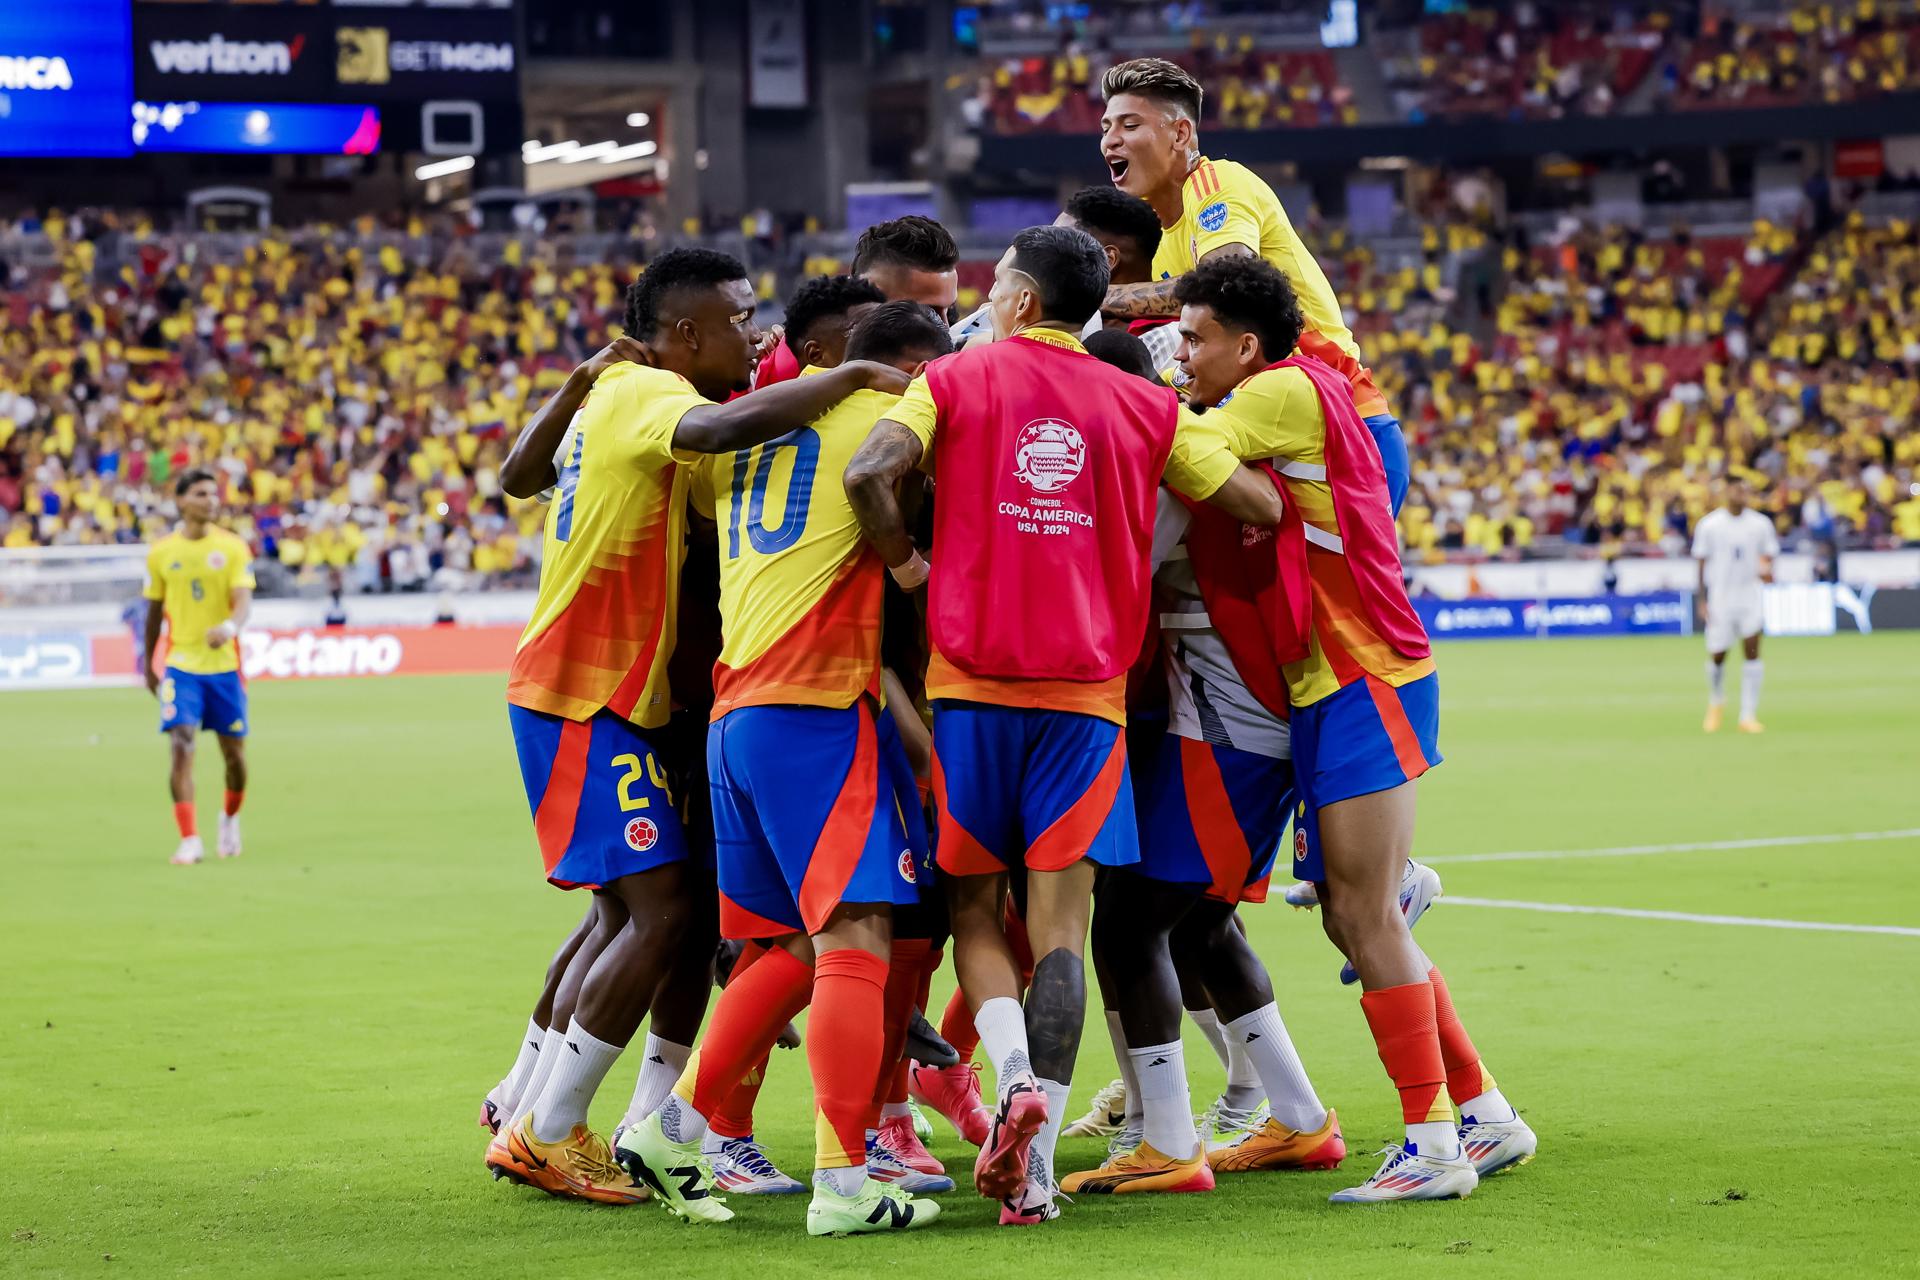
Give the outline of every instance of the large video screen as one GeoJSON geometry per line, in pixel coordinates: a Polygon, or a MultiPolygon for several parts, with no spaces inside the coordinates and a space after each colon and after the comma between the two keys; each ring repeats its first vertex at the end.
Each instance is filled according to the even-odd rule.
{"type": "Polygon", "coordinates": [[[130,152],[131,28],[128,0],[64,0],[44,4],[0,0],[0,156],[120,156],[130,152]]]}

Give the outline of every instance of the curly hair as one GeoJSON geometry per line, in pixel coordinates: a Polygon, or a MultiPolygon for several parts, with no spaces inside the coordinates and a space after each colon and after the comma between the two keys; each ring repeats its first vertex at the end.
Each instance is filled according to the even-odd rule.
{"type": "Polygon", "coordinates": [[[797,359],[804,359],[801,349],[814,325],[833,316],[844,318],[854,307],[870,303],[877,304],[886,302],[885,296],[875,285],[857,276],[841,275],[812,277],[802,282],[786,307],[785,342],[797,359]]]}
{"type": "Polygon", "coordinates": [[[1103,98],[1107,100],[1124,93],[1139,96],[1167,105],[1197,124],[1200,118],[1203,100],[1203,88],[1193,75],[1176,63],[1161,58],[1145,57],[1116,64],[1104,73],[1101,84],[1103,98]]]}
{"type": "Polygon", "coordinates": [[[918,271],[942,272],[954,269],[959,261],[959,249],[951,234],[938,221],[918,215],[910,215],[869,226],[857,239],[850,271],[861,276],[875,266],[899,265],[918,271]]]}
{"type": "Polygon", "coordinates": [[[1203,262],[1176,282],[1175,299],[1182,305],[1207,306],[1220,322],[1256,334],[1269,362],[1285,359],[1293,350],[1305,325],[1298,298],[1288,276],[1263,259],[1232,255],[1203,262]]]}
{"type": "Polygon", "coordinates": [[[748,279],[745,265],[730,255],[704,248],[674,249],[655,259],[628,289],[622,326],[628,335],[642,341],[650,340],[658,330],[661,304],[666,295],[676,289],[711,287],[748,279]]]}
{"type": "Polygon", "coordinates": [[[1162,230],[1158,216],[1146,201],[1109,185],[1085,187],[1070,197],[1064,211],[1084,228],[1135,241],[1142,258],[1150,263],[1160,245],[1162,230]]]}

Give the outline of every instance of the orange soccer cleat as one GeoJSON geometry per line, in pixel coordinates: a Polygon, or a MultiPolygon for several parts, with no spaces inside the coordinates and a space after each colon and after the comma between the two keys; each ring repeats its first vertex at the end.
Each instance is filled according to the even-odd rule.
{"type": "Polygon", "coordinates": [[[1336,1113],[1329,1109],[1324,1125],[1310,1133],[1290,1130],[1269,1117],[1264,1125],[1227,1145],[1209,1152],[1208,1160],[1214,1171],[1223,1173],[1278,1169],[1307,1170],[1328,1170],[1338,1167],[1345,1157],[1346,1149],[1336,1113]]]}
{"type": "Polygon", "coordinates": [[[606,1140],[583,1124],[576,1125],[567,1138],[550,1144],[535,1138],[530,1114],[488,1146],[486,1163],[496,1174],[555,1195],[617,1205],[638,1203],[650,1198],[647,1188],[635,1182],[614,1162],[606,1140]]]}
{"type": "Polygon", "coordinates": [[[1164,1155],[1144,1141],[1136,1148],[1114,1157],[1098,1168],[1069,1174],[1060,1184],[1060,1191],[1069,1194],[1120,1194],[1154,1192],[1177,1193],[1212,1191],[1216,1182],[1202,1143],[1191,1158],[1180,1160],[1164,1155]]]}

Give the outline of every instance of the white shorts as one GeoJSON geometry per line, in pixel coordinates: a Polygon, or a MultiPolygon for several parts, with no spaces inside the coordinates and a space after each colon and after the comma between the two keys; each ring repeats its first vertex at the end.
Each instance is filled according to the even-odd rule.
{"type": "Polygon", "coordinates": [[[1763,608],[1760,598],[1752,598],[1721,605],[1709,601],[1706,614],[1705,637],[1709,653],[1722,653],[1734,648],[1735,642],[1759,635],[1763,629],[1763,608]]]}

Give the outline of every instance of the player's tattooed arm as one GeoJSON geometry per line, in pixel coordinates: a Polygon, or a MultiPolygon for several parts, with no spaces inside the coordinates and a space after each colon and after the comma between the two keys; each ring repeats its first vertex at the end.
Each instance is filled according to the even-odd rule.
{"type": "MultiPolygon", "coordinates": [[[[1101,311],[1107,316],[1127,319],[1178,315],[1181,308],[1175,297],[1176,280],[1164,280],[1147,283],[1110,286],[1101,311]]],[[[1233,243],[1218,246],[1201,257],[1202,262],[1224,257],[1252,257],[1255,253],[1248,245],[1233,243]]]]}
{"type": "Polygon", "coordinates": [[[678,449],[703,453],[725,453],[758,445],[814,420],[856,391],[868,388],[896,396],[907,390],[909,375],[892,365],[853,359],[823,373],[756,390],[727,402],[696,407],[682,415],[674,431],[674,444],[678,449]]]}
{"type": "Polygon", "coordinates": [[[614,364],[626,361],[651,365],[655,363],[643,345],[630,337],[620,337],[574,369],[560,389],[542,405],[520,432],[500,469],[501,488],[511,497],[528,499],[553,486],[558,480],[554,459],[565,433],[599,375],[614,364]]]}
{"type": "Polygon", "coordinates": [[[907,427],[889,419],[881,419],[850,461],[843,478],[848,498],[865,536],[892,570],[911,565],[918,555],[907,529],[897,490],[898,482],[919,464],[925,452],[921,440],[907,427]]]}

